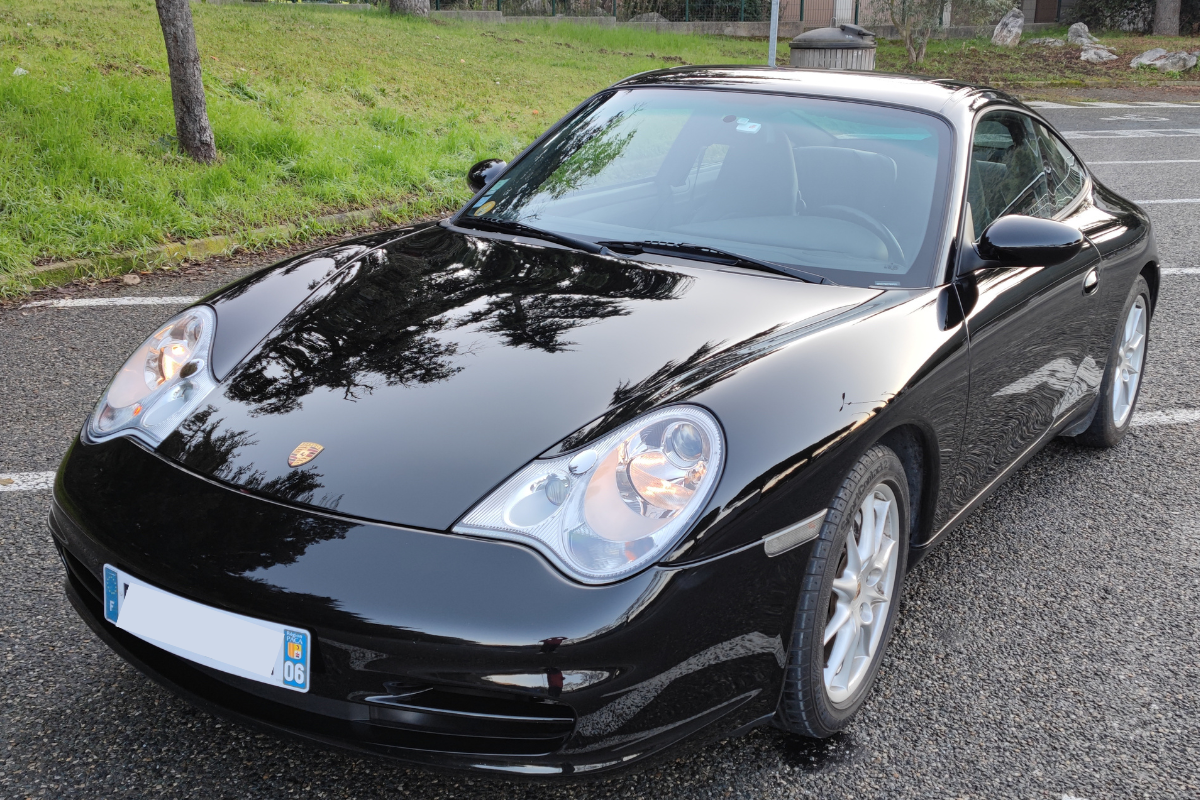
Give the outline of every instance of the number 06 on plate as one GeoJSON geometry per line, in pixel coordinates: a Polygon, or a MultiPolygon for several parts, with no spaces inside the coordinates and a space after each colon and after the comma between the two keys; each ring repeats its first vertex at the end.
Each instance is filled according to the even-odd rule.
{"type": "Polygon", "coordinates": [[[152,586],[110,565],[104,565],[105,598],[104,616],[107,621],[149,643],[201,665],[252,680],[302,692],[309,691],[309,657],[311,637],[308,631],[240,615],[194,602],[152,586]]]}

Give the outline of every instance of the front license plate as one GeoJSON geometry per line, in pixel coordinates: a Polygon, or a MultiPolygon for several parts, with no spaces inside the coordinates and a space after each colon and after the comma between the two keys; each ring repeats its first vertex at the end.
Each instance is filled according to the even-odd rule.
{"type": "Polygon", "coordinates": [[[234,675],[301,692],[309,691],[309,666],[310,634],[305,630],[247,617],[193,602],[152,586],[110,565],[104,565],[105,599],[104,616],[110,623],[152,644],[186,659],[234,675]]]}

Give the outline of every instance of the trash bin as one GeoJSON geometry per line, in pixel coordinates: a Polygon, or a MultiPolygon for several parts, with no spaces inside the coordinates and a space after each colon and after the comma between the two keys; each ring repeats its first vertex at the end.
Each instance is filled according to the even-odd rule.
{"type": "Polygon", "coordinates": [[[790,41],[790,65],[798,67],[869,71],[873,71],[877,46],[874,34],[855,24],[843,24],[839,26],[815,29],[801,34],[790,41]]]}

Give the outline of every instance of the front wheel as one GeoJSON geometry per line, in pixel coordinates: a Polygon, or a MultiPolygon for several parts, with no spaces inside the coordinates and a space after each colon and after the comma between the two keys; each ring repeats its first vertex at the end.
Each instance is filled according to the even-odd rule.
{"type": "Polygon", "coordinates": [[[1106,448],[1115,446],[1123,439],[1130,425],[1139,395],[1142,376],[1146,361],[1151,310],[1149,286],[1140,274],[1133,285],[1122,311],[1102,381],[1097,411],[1089,427],[1075,438],[1076,442],[1086,446],[1106,448]]]}
{"type": "Polygon", "coordinates": [[[909,506],[908,485],[903,465],[891,449],[876,444],[857,462],[839,489],[810,557],[798,603],[783,692],[776,715],[776,724],[792,732],[823,739],[844,728],[860,708],[874,682],[894,624],[906,570],[909,541],[909,506]]]}

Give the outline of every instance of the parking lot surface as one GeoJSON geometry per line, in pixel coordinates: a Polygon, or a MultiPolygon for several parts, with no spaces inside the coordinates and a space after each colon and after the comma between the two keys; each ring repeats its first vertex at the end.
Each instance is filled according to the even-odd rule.
{"type": "Polygon", "coordinates": [[[1043,106],[1103,182],[1146,206],[1155,222],[1165,274],[1154,324],[1137,428],[1113,451],[1092,451],[1056,441],[1022,469],[909,575],[897,632],[873,695],[849,730],[829,742],[806,742],[763,728],[743,738],[704,745],[648,770],[584,784],[527,784],[443,775],[369,758],[333,753],[251,730],[202,713],[156,686],[108,650],[75,615],[62,593],[63,571],[46,530],[47,480],[107,381],[145,334],[181,305],[244,272],[247,267],[149,276],[139,284],[48,296],[56,305],[0,308],[0,692],[0,797],[623,798],[1200,798],[1200,637],[1196,623],[1200,596],[1200,396],[1200,105],[1120,104],[1043,106]],[[142,298],[142,305],[87,305],[98,298],[142,298]]]}

